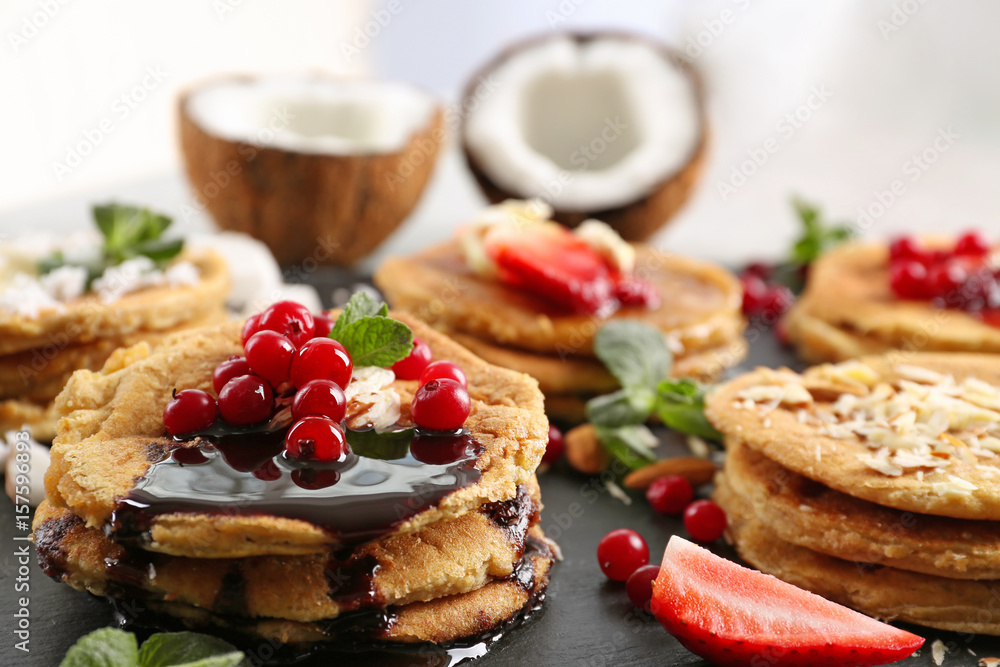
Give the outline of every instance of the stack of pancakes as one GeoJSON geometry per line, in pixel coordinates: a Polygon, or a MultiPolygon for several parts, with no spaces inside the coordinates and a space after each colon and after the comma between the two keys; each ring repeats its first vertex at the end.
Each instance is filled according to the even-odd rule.
{"type": "Polygon", "coordinates": [[[906,621],[945,630],[1000,635],[1000,440],[1000,362],[994,357],[965,354],[916,353],[870,357],[857,361],[814,367],[800,375],[786,370],[759,369],[717,388],[707,399],[707,416],[724,435],[728,458],[716,484],[715,499],[728,512],[729,536],[742,558],[760,570],[881,619],[906,621]]]}
{"type": "MultiPolygon", "coordinates": [[[[393,314],[429,344],[436,358],[460,363],[468,378],[472,409],[465,428],[480,448],[472,480],[430,503],[420,490],[398,501],[413,509],[366,542],[346,542],[339,532],[293,516],[262,512],[253,502],[285,487],[288,474],[267,487],[252,473],[231,473],[248,495],[217,498],[216,504],[147,511],[139,530],[127,530],[120,516],[131,509],[153,465],[199,443],[179,444],[165,437],[161,414],[175,387],[211,390],[213,367],[241,350],[239,322],[178,335],[151,351],[144,344],[116,354],[101,372],[78,371],[56,401],[63,418],[52,451],[53,462],[46,479],[47,499],[36,511],[33,536],[43,571],[77,589],[112,598],[141,599],[140,607],[185,625],[283,645],[308,646],[333,642],[341,646],[372,642],[382,645],[445,644],[489,636],[519,620],[542,600],[554,554],[539,526],[540,494],[534,475],[547,441],[548,426],[538,385],[527,376],[491,366],[448,339],[407,316],[393,314]]],[[[391,387],[400,394],[405,424],[416,383],[396,380],[391,387]]],[[[198,465],[187,464],[201,490],[217,486],[198,465]]],[[[368,498],[347,497],[355,515],[364,514],[368,498]]],[[[310,495],[297,490],[283,502],[310,502],[310,495]]],[[[338,485],[350,480],[352,468],[346,468],[338,485]]],[[[401,465],[423,466],[408,457],[401,465]]],[[[352,480],[355,487],[379,482],[352,480]]],[[[324,511],[313,498],[310,510],[324,511]]]]}
{"type": "Polygon", "coordinates": [[[55,433],[56,414],[53,401],[75,370],[99,370],[115,350],[144,341],[154,345],[176,331],[222,322],[226,315],[224,303],[229,287],[228,271],[223,259],[214,253],[202,252],[195,256],[181,258],[192,262],[200,271],[200,282],[194,286],[153,287],[130,293],[106,304],[94,291],[64,304],[62,308],[45,310],[33,317],[6,312],[0,313],[0,432],[27,427],[35,440],[50,441],[55,433]]]}
{"type": "MultiPolygon", "coordinates": [[[[571,421],[582,420],[587,399],[616,390],[618,384],[593,353],[593,338],[604,321],[593,316],[561,313],[530,293],[514,290],[497,281],[480,277],[468,267],[458,241],[453,241],[408,257],[387,258],[375,275],[375,283],[393,306],[414,313],[491,363],[532,375],[539,381],[550,417],[571,421]]],[[[668,255],[646,245],[637,244],[635,275],[651,283],[660,295],[661,304],[656,309],[622,308],[611,317],[638,319],[662,330],[675,354],[672,375],[710,381],[745,358],[747,349],[741,307],[741,291],[738,281],[723,268],[704,262],[668,255]]]]}
{"type": "MultiPolygon", "coordinates": [[[[963,311],[939,308],[929,301],[907,301],[895,296],[890,285],[889,249],[887,245],[850,243],[827,253],[812,265],[806,289],[786,317],[788,335],[802,358],[811,363],[838,361],[895,350],[955,352],[977,352],[1000,353],[1000,330],[963,311]]],[[[936,248],[933,238],[927,244],[936,248]]]]}

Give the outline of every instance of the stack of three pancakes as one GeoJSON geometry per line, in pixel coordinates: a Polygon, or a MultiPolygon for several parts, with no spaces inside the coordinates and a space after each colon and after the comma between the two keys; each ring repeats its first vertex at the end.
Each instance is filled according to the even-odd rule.
{"type": "MultiPolygon", "coordinates": [[[[429,344],[436,357],[460,363],[468,377],[473,406],[459,464],[446,451],[426,450],[356,456],[325,489],[309,489],[270,458],[260,465],[241,465],[234,454],[199,441],[179,443],[163,437],[162,410],[174,387],[210,389],[213,366],[240,350],[239,323],[197,332],[156,349],[132,348],[129,363],[75,375],[56,403],[63,415],[47,480],[47,500],[35,513],[34,536],[41,566],[50,576],[94,594],[138,602],[140,608],[189,627],[233,634],[242,645],[278,646],[452,644],[482,641],[523,617],[542,601],[554,555],[538,524],[541,502],[534,474],[547,440],[547,426],[537,385],[528,377],[492,367],[414,320],[396,314],[429,344]]],[[[407,407],[416,383],[397,381],[392,386],[407,407]]]]}

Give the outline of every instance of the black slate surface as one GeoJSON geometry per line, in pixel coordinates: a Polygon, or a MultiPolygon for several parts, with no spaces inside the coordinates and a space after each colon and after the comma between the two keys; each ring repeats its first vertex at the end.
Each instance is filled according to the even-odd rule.
{"type": "MultiPolygon", "coordinates": [[[[629,506],[611,497],[594,481],[561,465],[541,477],[544,505],[542,527],[561,544],[565,559],[555,566],[545,606],[524,624],[511,630],[482,657],[473,662],[478,667],[498,665],[665,665],[698,667],[710,664],[687,652],[652,619],[631,606],[622,585],[607,581],[598,568],[595,553],[598,542],[606,532],[623,526],[637,530],[646,538],[656,563],[671,535],[685,533],[679,520],[654,514],[637,493],[629,506]]],[[[19,592],[18,558],[15,552],[27,532],[17,528],[12,504],[5,495],[0,501],[0,607],[4,630],[0,644],[0,666],[56,667],[69,647],[83,634],[115,622],[107,603],[52,581],[40,571],[32,556],[27,583],[31,590],[19,592]],[[29,597],[30,654],[15,649],[16,613],[20,597],[29,597]]],[[[976,666],[979,657],[1000,656],[1000,638],[964,635],[907,627],[928,640],[917,656],[896,664],[910,667],[934,665],[929,644],[939,638],[950,648],[944,666],[976,666]]],[[[752,351],[746,365],[796,365],[793,357],[778,346],[767,332],[751,331],[752,351]]],[[[311,276],[326,301],[334,288],[352,282],[354,275],[333,271],[311,276]]],[[[348,664],[341,658],[314,656],[298,664],[313,665],[348,664]]],[[[424,652],[420,658],[391,664],[425,664],[438,661],[424,652]]],[[[681,447],[664,433],[663,455],[681,447]]],[[[712,548],[718,553],[735,559],[733,551],[720,542],[712,548]]],[[[349,663],[380,664],[381,659],[367,655],[349,663]]]]}

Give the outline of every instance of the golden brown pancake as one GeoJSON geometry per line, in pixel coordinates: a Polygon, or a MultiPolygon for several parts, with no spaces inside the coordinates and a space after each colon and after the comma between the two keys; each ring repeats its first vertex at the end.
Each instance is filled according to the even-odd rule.
{"type": "MultiPolygon", "coordinates": [[[[77,371],[55,403],[63,416],[52,450],[52,464],[45,479],[48,501],[56,507],[68,507],[92,528],[107,524],[120,499],[126,496],[169,446],[162,422],[162,411],[175,389],[197,388],[212,391],[212,371],[218,363],[242,351],[239,322],[177,335],[151,352],[145,343],[116,353],[101,372],[77,371]]],[[[509,499],[532,477],[547,443],[548,425],[537,383],[527,376],[487,364],[457,344],[409,316],[399,313],[392,315],[409,324],[416,334],[427,342],[435,358],[460,363],[468,378],[472,409],[465,426],[483,451],[475,464],[480,474],[478,481],[451,492],[435,504],[400,522],[391,532],[407,534],[439,521],[455,518],[485,503],[509,499]]],[[[250,555],[318,553],[339,545],[335,535],[303,520],[256,514],[189,512],[157,514],[144,533],[148,550],[193,557],[237,557],[250,555]]],[[[407,406],[418,383],[398,380],[392,385],[407,406]]]]}

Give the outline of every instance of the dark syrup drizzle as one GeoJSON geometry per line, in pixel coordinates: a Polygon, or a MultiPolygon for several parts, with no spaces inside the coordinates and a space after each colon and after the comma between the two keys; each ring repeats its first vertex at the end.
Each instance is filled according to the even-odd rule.
{"type": "Polygon", "coordinates": [[[179,512],[242,515],[268,515],[303,520],[326,530],[344,546],[359,543],[384,535],[402,522],[433,506],[453,491],[476,483],[481,477],[476,465],[483,449],[465,432],[424,437],[409,429],[382,434],[371,431],[347,431],[352,453],[337,464],[303,466],[282,456],[284,432],[242,432],[205,435],[169,448],[169,455],[153,463],[129,494],[120,499],[106,531],[122,544],[146,542],[151,524],[158,515],[179,512]],[[425,444],[430,437],[447,442],[445,457],[440,447],[425,444]]]}

